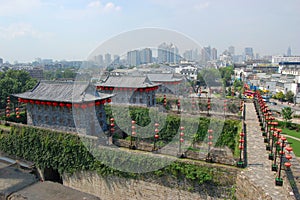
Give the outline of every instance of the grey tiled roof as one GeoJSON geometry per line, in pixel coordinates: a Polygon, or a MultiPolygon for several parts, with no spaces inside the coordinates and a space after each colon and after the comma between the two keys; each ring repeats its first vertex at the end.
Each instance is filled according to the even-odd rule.
{"type": "Polygon", "coordinates": [[[25,99],[29,99],[45,101],[68,102],[77,102],[92,101],[104,99],[111,97],[112,95],[97,92],[96,88],[88,82],[75,82],[71,81],[67,82],[47,81],[41,81],[30,91],[24,93],[18,94],[14,94],[14,96],[25,99]]]}
{"type": "Polygon", "coordinates": [[[155,74],[147,74],[147,78],[148,77],[150,81],[157,82],[167,82],[180,81],[183,79],[177,78],[176,79],[172,73],[157,73],[155,74]]]}
{"type": "Polygon", "coordinates": [[[97,84],[98,86],[111,87],[119,87],[136,88],[143,88],[157,86],[160,84],[155,84],[150,81],[146,76],[109,76],[108,78],[101,83],[97,84]]]}

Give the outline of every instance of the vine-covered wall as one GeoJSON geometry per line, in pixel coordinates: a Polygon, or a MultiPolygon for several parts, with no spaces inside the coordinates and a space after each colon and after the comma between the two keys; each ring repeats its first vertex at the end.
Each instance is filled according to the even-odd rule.
{"type": "MultiPolygon", "coordinates": [[[[210,186],[219,187],[221,186],[230,188],[234,185],[236,176],[236,168],[228,167],[212,166],[206,163],[178,160],[165,167],[163,166],[156,166],[160,169],[153,172],[143,173],[135,173],[119,171],[107,166],[100,161],[94,158],[83,143],[81,138],[73,134],[57,132],[52,130],[33,127],[22,125],[12,125],[10,133],[1,131],[0,138],[0,150],[9,154],[34,162],[37,167],[41,168],[50,167],[58,170],[61,174],[65,173],[70,174],[80,171],[95,171],[102,176],[114,176],[126,178],[148,180],[146,179],[156,180],[157,178],[166,177],[189,181],[191,186],[184,189],[196,189],[200,185],[207,184],[210,186]]],[[[126,160],[124,167],[132,168],[130,158],[136,163],[141,164],[146,162],[159,164],[158,158],[141,153],[131,157],[130,152],[125,151],[116,155],[111,151],[99,151],[100,156],[110,156],[113,158],[111,162],[116,162],[111,165],[113,166],[121,161],[120,160],[126,160]]],[[[93,139],[85,139],[89,144],[94,145],[93,139]]],[[[168,182],[163,182],[159,184],[164,184],[168,186],[168,182]]]]}

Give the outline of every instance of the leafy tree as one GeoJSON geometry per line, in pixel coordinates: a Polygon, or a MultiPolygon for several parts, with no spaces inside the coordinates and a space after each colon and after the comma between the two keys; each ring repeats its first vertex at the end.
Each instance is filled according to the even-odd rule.
{"type": "Polygon", "coordinates": [[[10,94],[21,93],[27,91],[31,89],[36,85],[37,81],[36,79],[31,78],[28,72],[21,70],[9,70],[4,73],[1,74],[0,85],[0,107],[1,109],[5,108],[6,104],[6,100],[7,96],[12,95],[10,94]]]}
{"type": "Polygon", "coordinates": [[[280,92],[276,93],[275,97],[277,98],[275,99],[278,99],[282,101],[285,97],[285,96],[281,90],[280,92]]]}
{"type": "Polygon", "coordinates": [[[293,111],[292,110],[290,107],[285,107],[283,108],[282,109],[281,113],[283,117],[283,118],[285,121],[285,127],[287,124],[292,118],[293,111]]]}
{"type": "Polygon", "coordinates": [[[234,70],[233,66],[229,66],[225,67],[219,68],[219,72],[221,73],[221,77],[223,80],[224,84],[226,87],[230,86],[231,78],[232,75],[234,75],[234,70]]]}
{"type": "Polygon", "coordinates": [[[288,91],[285,96],[286,100],[291,103],[293,103],[294,99],[294,93],[292,91],[288,91]]]}

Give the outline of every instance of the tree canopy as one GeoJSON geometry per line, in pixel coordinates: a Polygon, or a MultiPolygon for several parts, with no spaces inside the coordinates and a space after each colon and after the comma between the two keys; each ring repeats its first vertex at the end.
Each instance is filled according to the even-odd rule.
{"type": "Polygon", "coordinates": [[[10,94],[21,93],[27,91],[31,89],[36,85],[37,81],[37,80],[30,77],[29,73],[23,70],[9,70],[3,73],[0,73],[0,107],[1,109],[5,108],[6,104],[6,100],[7,96],[12,95],[10,94]]]}
{"type": "Polygon", "coordinates": [[[293,112],[291,108],[289,107],[285,107],[283,108],[282,109],[281,115],[282,113],[283,119],[285,120],[285,124],[286,123],[293,118],[292,117],[293,112]]]}
{"type": "Polygon", "coordinates": [[[293,103],[294,99],[294,93],[292,91],[288,91],[285,96],[286,100],[291,103],[293,103]]]}

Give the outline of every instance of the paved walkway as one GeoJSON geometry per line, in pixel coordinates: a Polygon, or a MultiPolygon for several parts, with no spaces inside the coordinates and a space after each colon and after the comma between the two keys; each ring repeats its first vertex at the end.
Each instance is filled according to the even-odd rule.
{"type": "Polygon", "coordinates": [[[244,174],[258,187],[259,187],[268,195],[274,200],[295,199],[291,192],[292,190],[287,181],[286,182],[284,178],[284,183],[283,187],[275,186],[275,179],[276,175],[275,172],[272,172],[271,169],[272,162],[268,158],[268,153],[265,148],[265,144],[262,137],[258,120],[253,103],[246,103],[246,117],[245,121],[246,125],[247,143],[247,151],[248,165],[246,170],[244,174]]]}

